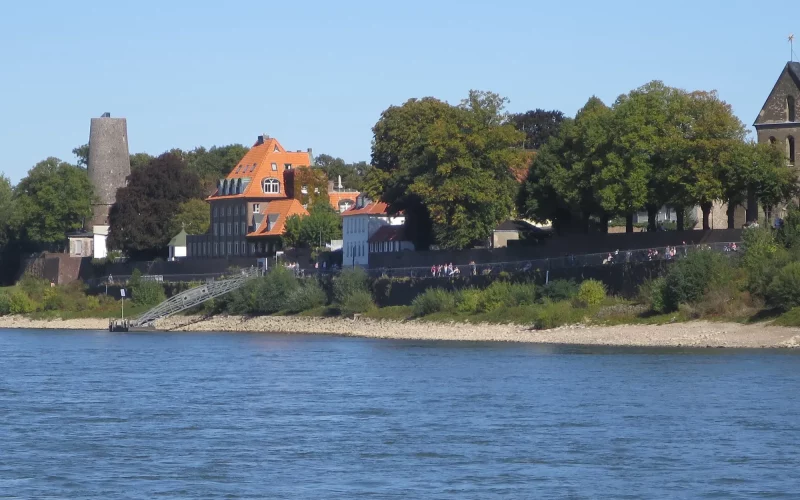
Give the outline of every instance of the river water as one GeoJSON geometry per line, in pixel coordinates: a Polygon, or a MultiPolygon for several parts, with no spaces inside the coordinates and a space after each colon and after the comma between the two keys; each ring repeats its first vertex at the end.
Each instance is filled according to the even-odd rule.
{"type": "Polygon", "coordinates": [[[2,330],[0,334],[0,498],[759,498],[796,498],[800,491],[800,353],[781,351],[632,349],[385,340],[267,334],[110,334],[103,332],[20,331],[2,330]]]}

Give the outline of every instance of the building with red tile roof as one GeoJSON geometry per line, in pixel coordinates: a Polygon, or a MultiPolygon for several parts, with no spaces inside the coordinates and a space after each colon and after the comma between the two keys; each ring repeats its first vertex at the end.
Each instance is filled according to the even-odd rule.
{"type": "Polygon", "coordinates": [[[392,252],[410,250],[414,250],[414,245],[409,241],[396,239],[405,234],[404,229],[405,217],[401,214],[391,213],[387,204],[383,202],[372,202],[366,196],[362,195],[357,198],[355,207],[342,213],[343,221],[343,266],[348,267],[354,266],[369,267],[369,254],[379,252],[392,252]]]}
{"type": "Polygon", "coordinates": [[[219,179],[217,189],[207,200],[210,204],[211,216],[211,225],[207,234],[187,237],[187,257],[224,257],[272,255],[281,248],[281,239],[287,219],[293,215],[308,215],[307,211],[293,193],[293,170],[299,167],[313,165],[312,151],[288,151],[275,139],[262,134],[256,142],[225,178],[219,179]]]}

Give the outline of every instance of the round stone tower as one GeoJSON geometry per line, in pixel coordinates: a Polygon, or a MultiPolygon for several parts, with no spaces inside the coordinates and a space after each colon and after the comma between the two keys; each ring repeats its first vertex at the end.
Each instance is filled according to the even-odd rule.
{"type": "Polygon", "coordinates": [[[130,161],[128,145],[126,118],[111,118],[109,113],[105,113],[99,118],[91,118],[88,166],[88,176],[94,188],[96,200],[93,206],[93,215],[86,228],[96,232],[102,232],[101,228],[93,229],[97,226],[105,226],[107,231],[109,213],[111,206],[115,203],[117,190],[126,185],[126,180],[130,173],[130,161]]]}

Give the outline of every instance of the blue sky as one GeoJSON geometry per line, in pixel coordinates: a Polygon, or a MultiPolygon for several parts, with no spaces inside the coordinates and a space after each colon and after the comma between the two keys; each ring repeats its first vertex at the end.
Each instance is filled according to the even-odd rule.
{"type": "Polygon", "coordinates": [[[787,0],[765,3],[748,0],[675,0],[667,2],[574,0],[567,2],[510,0],[349,1],[145,1],[41,1],[5,3],[0,18],[0,123],[1,171],[15,183],[38,161],[52,155],[73,162],[72,148],[88,141],[89,119],[106,111],[127,118],[131,152],[159,153],[176,146],[183,149],[239,142],[249,146],[261,132],[278,138],[287,149],[312,149],[354,161],[369,159],[372,127],[383,109],[412,97],[433,96],[456,103],[471,89],[491,90],[509,98],[512,112],[538,108],[559,109],[572,116],[593,94],[610,103],[620,94],[656,78],[686,89],[716,89],[746,124],[751,125],[789,56],[787,37],[793,31],[799,36],[795,51],[800,54],[800,1],[787,0]]]}

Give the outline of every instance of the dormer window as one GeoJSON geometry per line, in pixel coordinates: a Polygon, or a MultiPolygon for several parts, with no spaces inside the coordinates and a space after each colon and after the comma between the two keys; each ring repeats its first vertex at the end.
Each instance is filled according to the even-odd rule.
{"type": "Polygon", "coordinates": [[[277,163],[273,163],[275,162],[271,163],[271,167],[272,171],[277,171],[277,163]]]}
{"type": "Polygon", "coordinates": [[[278,180],[273,178],[265,178],[262,182],[262,189],[264,193],[269,194],[275,194],[280,193],[280,184],[278,180]]]}
{"type": "Polygon", "coordinates": [[[273,152],[280,152],[280,151],[277,145],[275,145],[274,148],[273,152]]]}

